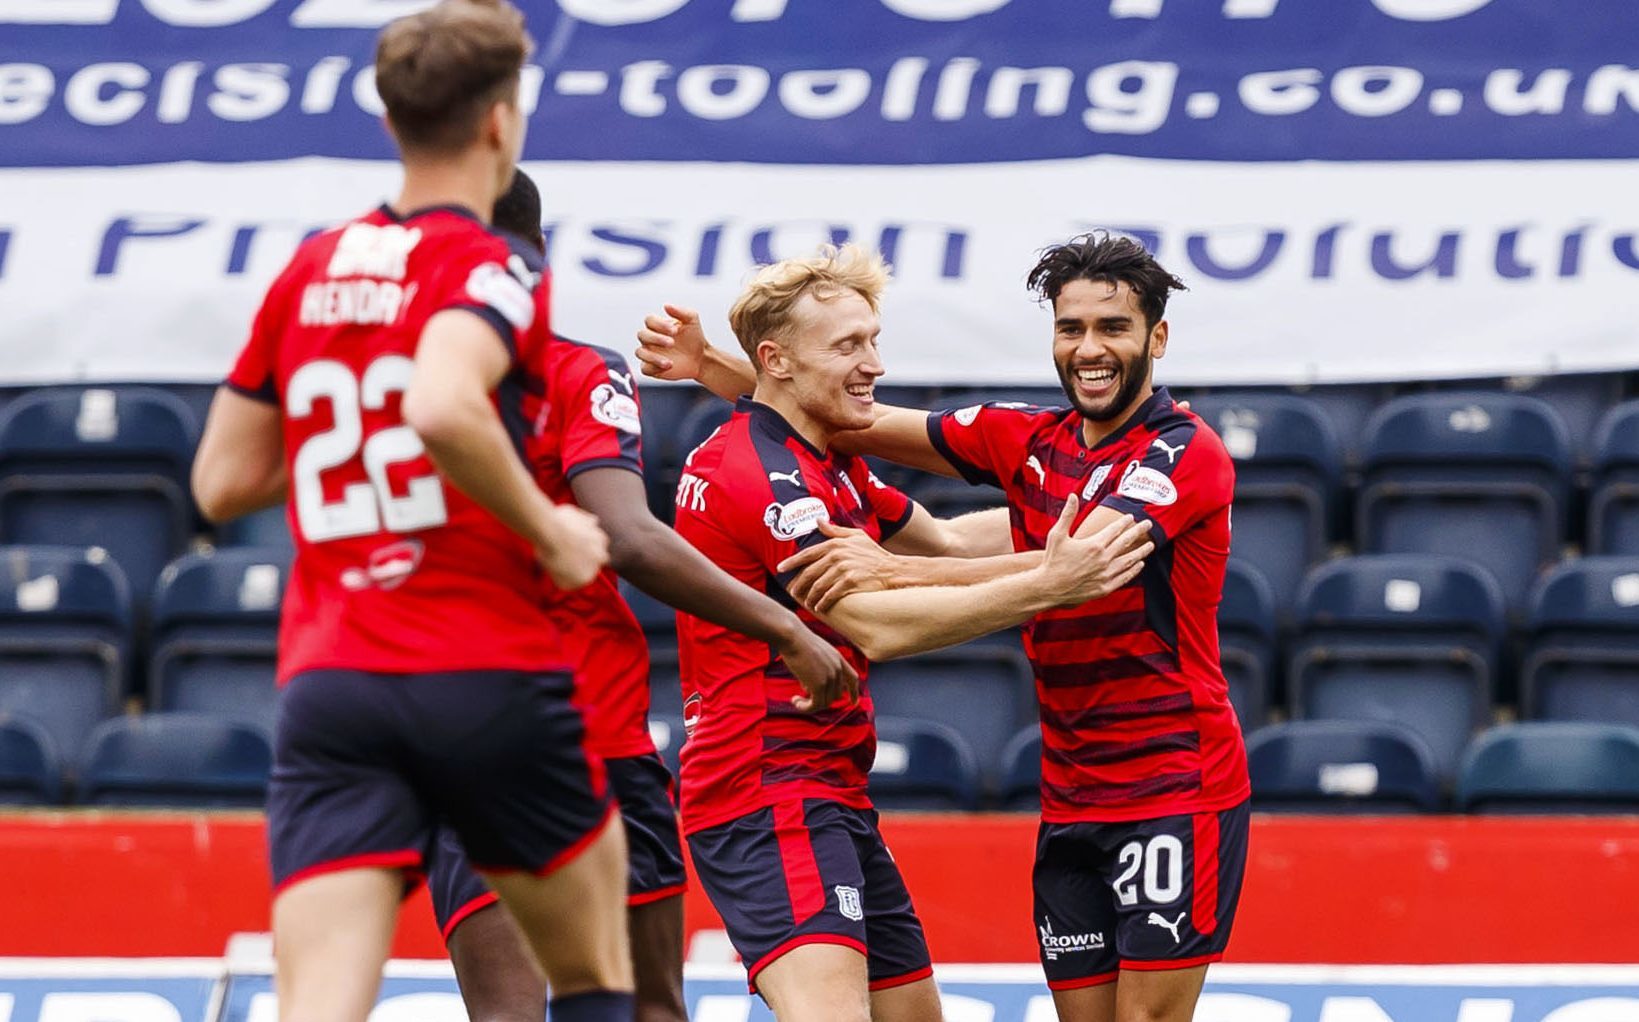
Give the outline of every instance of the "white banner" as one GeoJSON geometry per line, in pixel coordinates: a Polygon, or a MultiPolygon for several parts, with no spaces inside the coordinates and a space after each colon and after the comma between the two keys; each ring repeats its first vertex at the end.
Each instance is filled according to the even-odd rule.
{"type": "MultiPolygon", "coordinates": [[[[697,306],[720,343],[732,343],[723,314],[757,261],[807,253],[821,242],[848,238],[885,249],[897,271],[882,314],[888,381],[902,383],[1050,382],[1050,316],[1027,296],[1022,281],[1041,247],[1098,226],[1140,235],[1191,288],[1172,300],[1172,343],[1158,378],[1173,384],[1336,382],[1611,370],[1639,367],[1639,197],[1628,161],[1418,163],[1216,164],[1107,156],[1029,163],[896,167],[587,163],[530,163],[543,191],[555,281],[555,322],[569,336],[629,351],[640,316],[667,300],[697,306]]],[[[263,164],[0,170],[0,383],[100,380],[214,380],[226,373],[264,289],[306,231],[356,215],[395,193],[399,174],[391,163],[310,158],[263,164]]]]}

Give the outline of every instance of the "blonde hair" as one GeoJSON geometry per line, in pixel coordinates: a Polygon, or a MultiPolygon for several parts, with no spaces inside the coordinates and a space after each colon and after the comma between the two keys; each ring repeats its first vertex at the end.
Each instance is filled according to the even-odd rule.
{"type": "Polygon", "coordinates": [[[840,247],[825,245],[813,258],[780,260],[759,270],[729,311],[730,326],[753,364],[762,371],[756,348],[765,339],[783,340],[792,325],[794,307],[805,293],[820,301],[829,301],[851,292],[865,299],[873,312],[878,312],[880,297],[892,275],[880,254],[853,243],[840,247]]]}

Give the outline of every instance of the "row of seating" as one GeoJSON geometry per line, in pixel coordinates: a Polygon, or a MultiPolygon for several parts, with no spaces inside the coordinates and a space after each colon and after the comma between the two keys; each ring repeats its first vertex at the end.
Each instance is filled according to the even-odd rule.
{"type": "MultiPolygon", "coordinates": [[[[92,731],[74,774],[72,801],[82,805],[167,806],[199,808],[258,807],[263,801],[273,755],[267,737],[257,729],[205,714],[159,713],[110,719],[92,731]]],[[[1264,728],[1250,735],[1247,750],[1255,810],[1274,812],[1427,812],[1446,807],[1431,752],[1414,732],[1389,724],[1302,720],[1264,728]]],[[[1451,807],[1464,812],[1639,812],[1639,728],[1606,724],[1529,723],[1498,726],[1476,737],[1464,754],[1451,807]]],[[[869,778],[873,798],[884,808],[903,810],[1035,809],[1038,804],[1040,737],[1035,727],[1020,732],[1007,744],[1005,780],[993,804],[985,800],[975,754],[958,733],[940,723],[880,717],[877,760],[869,778]]],[[[63,763],[49,734],[23,719],[0,719],[0,805],[56,805],[66,801],[63,763]]],[[[655,742],[674,767],[683,733],[681,721],[655,720],[655,742]]]]}

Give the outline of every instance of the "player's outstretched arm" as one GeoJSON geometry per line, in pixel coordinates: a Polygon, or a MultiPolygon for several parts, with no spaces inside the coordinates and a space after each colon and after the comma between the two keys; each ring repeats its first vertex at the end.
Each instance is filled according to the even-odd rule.
{"type": "Polygon", "coordinates": [[[196,503],[206,519],[216,524],[283,502],[289,480],[284,458],[281,412],[276,403],[253,399],[224,386],[216,391],[191,471],[191,485],[196,503]]]}
{"type": "Polygon", "coordinates": [[[454,485],[535,547],[552,578],[561,588],[572,589],[587,585],[608,560],[608,540],[592,515],[572,506],[554,504],[543,495],[516,453],[489,396],[510,367],[510,357],[486,322],[466,310],[452,309],[435,314],[424,329],[418,345],[413,375],[402,402],[403,419],[420,437],[435,467],[454,485]]]}
{"type": "Polygon", "coordinates": [[[801,623],[794,613],[734,579],[648,511],[641,477],[625,468],[592,468],[574,475],[571,484],[577,503],[597,515],[610,537],[611,565],[616,572],[648,594],[690,614],[768,643],[782,658],[809,695],[796,705],[805,710],[826,707],[842,695],[858,695],[858,676],[836,649],[801,623]]]}
{"type": "Polygon", "coordinates": [[[1118,588],[1137,576],[1153,546],[1146,540],[1113,560],[1113,579],[1098,570],[1108,550],[1133,523],[1124,515],[1088,536],[1072,536],[1070,526],[1080,502],[1072,494],[1048,538],[1042,562],[1033,569],[971,586],[939,586],[857,593],[842,598],[821,617],[856,644],[871,660],[884,660],[948,646],[1018,624],[1049,608],[1078,605],[1113,587],[1118,588]]]}

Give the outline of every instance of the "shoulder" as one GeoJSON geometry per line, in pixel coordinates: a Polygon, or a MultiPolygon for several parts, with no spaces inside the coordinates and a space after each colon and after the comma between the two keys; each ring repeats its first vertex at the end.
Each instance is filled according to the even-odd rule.
{"type": "Polygon", "coordinates": [[[1158,411],[1147,424],[1158,442],[1164,443],[1175,450],[1181,447],[1192,453],[1192,460],[1201,460],[1230,465],[1231,459],[1218,434],[1202,419],[1192,411],[1173,405],[1158,411]]]}

